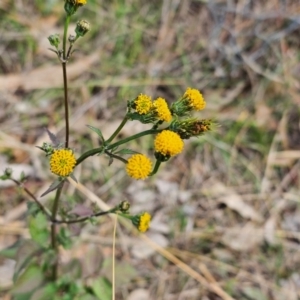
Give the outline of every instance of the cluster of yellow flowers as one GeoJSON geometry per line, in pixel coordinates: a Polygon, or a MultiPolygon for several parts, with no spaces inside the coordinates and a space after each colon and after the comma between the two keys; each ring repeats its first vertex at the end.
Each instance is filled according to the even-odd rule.
{"type": "MultiPolygon", "coordinates": [[[[171,122],[170,126],[156,135],[154,142],[155,157],[162,162],[167,160],[171,157],[181,153],[184,147],[183,139],[189,138],[193,136],[197,136],[210,129],[210,121],[208,120],[201,121],[187,117],[183,121],[179,118],[189,116],[190,111],[196,110],[194,111],[204,110],[206,103],[202,95],[197,89],[187,88],[183,96],[169,107],[165,99],[160,97],[152,102],[151,97],[144,94],[141,94],[135,99],[128,104],[129,108],[132,108],[137,112],[133,113],[129,112],[129,117],[133,120],[139,120],[143,123],[148,123],[161,124],[159,122],[171,122]]],[[[129,176],[135,179],[146,179],[151,173],[151,160],[144,155],[140,154],[134,154],[128,161],[126,168],[126,170],[129,176]]]]}
{"type": "MultiPolygon", "coordinates": [[[[190,112],[204,109],[206,104],[202,95],[197,89],[187,88],[183,96],[169,107],[167,101],[161,97],[153,101],[150,96],[143,94],[138,95],[134,100],[128,102],[128,111],[124,120],[123,126],[127,120],[138,120],[143,123],[153,123],[153,128],[133,138],[148,134],[156,134],[154,141],[154,155],[156,159],[156,163],[152,171],[152,161],[145,155],[138,153],[131,156],[127,161],[123,159],[120,159],[126,163],[126,171],[129,176],[137,180],[144,179],[156,173],[161,162],[165,162],[170,158],[181,153],[184,147],[184,140],[194,136],[198,136],[209,130],[211,125],[211,120],[200,120],[190,117],[190,112]],[[165,121],[170,124],[163,129],[157,128],[165,121]]],[[[80,163],[83,159],[79,158],[77,162],[72,149],[55,149],[44,147],[42,148],[50,157],[50,168],[51,172],[63,178],[71,175],[76,165],[80,163]]],[[[145,232],[149,227],[151,215],[147,213],[143,213],[135,216],[126,215],[141,232],[145,232]]],[[[111,140],[110,138],[106,144],[107,150],[114,149],[114,145],[109,148],[111,140]]],[[[76,1],[76,5],[82,4],[86,1],[76,1]]],[[[85,158],[98,152],[97,151],[85,156],[85,158]]],[[[126,143],[125,139],[122,143],[126,143]]]]}

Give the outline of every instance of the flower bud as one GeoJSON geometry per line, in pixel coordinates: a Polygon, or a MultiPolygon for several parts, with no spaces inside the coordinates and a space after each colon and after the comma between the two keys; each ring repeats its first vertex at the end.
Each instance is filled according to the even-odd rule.
{"type": "Polygon", "coordinates": [[[50,35],[48,38],[48,39],[50,43],[52,47],[53,46],[57,49],[60,42],[60,39],[58,34],[52,34],[54,35],[50,35]]]}
{"type": "Polygon", "coordinates": [[[90,29],[90,23],[85,20],[79,20],[81,21],[77,22],[75,30],[77,37],[79,36],[81,37],[85,35],[90,29]]]}
{"type": "Polygon", "coordinates": [[[65,10],[69,16],[73,15],[77,11],[78,7],[82,6],[86,4],[87,0],[65,0],[65,7],[64,5],[65,10]]]}

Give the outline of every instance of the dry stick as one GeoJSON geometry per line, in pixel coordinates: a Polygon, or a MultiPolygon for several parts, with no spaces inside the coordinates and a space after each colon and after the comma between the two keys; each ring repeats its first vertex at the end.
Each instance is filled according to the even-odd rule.
{"type": "Polygon", "coordinates": [[[117,220],[117,216],[114,216],[114,222],[113,237],[113,241],[112,258],[112,300],[115,300],[115,248],[116,234],[117,220]]]}
{"type": "MultiPolygon", "coordinates": [[[[201,275],[183,262],[172,254],[160,246],[145,235],[142,234],[139,236],[155,250],[167,259],[175,264],[179,268],[192,277],[204,286],[219,296],[224,300],[235,300],[231,296],[226,293],[220,286],[214,283],[210,283],[201,275]]],[[[111,208],[105,203],[97,196],[80,183],[77,183],[73,180],[69,176],[68,181],[87,197],[92,202],[97,204],[102,210],[108,210],[111,208]]],[[[123,218],[119,220],[124,224],[129,227],[129,226],[133,229],[133,225],[128,221],[123,218]]]]}

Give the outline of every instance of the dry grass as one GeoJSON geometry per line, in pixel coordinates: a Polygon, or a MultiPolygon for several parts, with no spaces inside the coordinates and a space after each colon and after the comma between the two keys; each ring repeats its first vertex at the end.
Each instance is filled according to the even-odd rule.
{"type": "MultiPolygon", "coordinates": [[[[71,110],[71,143],[78,153],[98,144],[97,138],[85,125],[100,127],[106,137],[116,126],[126,110],[126,101],[143,92],[173,100],[180,96],[187,86],[201,89],[209,106],[201,115],[206,118],[213,117],[220,123],[216,131],[202,138],[186,143],[184,154],[175,158],[161,170],[157,176],[143,182],[134,182],[126,177],[122,165],[116,162],[109,168],[106,160],[95,156],[81,166],[76,175],[83,187],[95,196],[87,196],[69,184],[66,200],[89,204],[93,197],[98,197],[111,206],[126,198],[131,202],[133,211],[148,210],[154,215],[152,227],[147,235],[152,242],[134,236],[126,226],[119,225],[116,255],[117,299],[190,299],[242,299],[265,300],[299,299],[300,295],[300,220],[299,198],[300,190],[299,168],[300,148],[299,80],[300,70],[299,58],[300,8],[299,1],[222,1],[165,0],[161,1],[106,1],[91,1],[82,12],[92,25],[92,33],[80,41],[80,50],[69,65],[71,110]],[[154,242],[161,246],[152,251],[150,245],[154,242]]],[[[5,0],[0,3],[0,166],[11,165],[28,173],[27,187],[38,195],[47,187],[53,178],[46,166],[46,160],[35,147],[48,139],[43,128],[47,127],[62,137],[64,126],[61,109],[62,97],[62,79],[60,67],[52,53],[48,51],[47,36],[62,31],[62,1],[17,1],[5,0]]],[[[113,222],[107,217],[96,226],[88,225],[82,228],[79,240],[71,251],[62,251],[62,264],[67,264],[74,256],[84,264],[83,276],[89,280],[101,274],[109,278],[113,222]]],[[[26,229],[26,197],[13,186],[2,186],[0,190],[0,250],[29,235],[26,229]]],[[[0,290],[4,299],[9,299],[10,276],[14,263],[10,260],[0,259],[0,290]]],[[[141,144],[132,144],[133,149],[151,150],[151,139],[144,139],[141,144]]],[[[125,127],[123,132],[125,136],[140,130],[139,124],[125,127]]]]}

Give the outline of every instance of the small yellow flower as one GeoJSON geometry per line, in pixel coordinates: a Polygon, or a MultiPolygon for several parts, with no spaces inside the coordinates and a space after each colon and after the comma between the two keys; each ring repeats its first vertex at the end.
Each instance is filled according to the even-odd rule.
{"type": "Polygon", "coordinates": [[[147,178],[150,173],[152,169],[152,163],[150,159],[144,155],[140,154],[136,154],[132,156],[132,157],[128,159],[128,162],[126,166],[126,171],[129,176],[135,179],[143,179],[147,178]]]}
{"type": "Polygon", "coordinates": [[[162,121],[169,122],[170,122],[172,118],[171,113],[170,111],[167,103],[166,100],[160,97],[153,102],[153,106],[156,112],[158,119],[162,121]]]}
{"type": "Polygon", "coordinates": [[[154,143],[155,147],[155,151],[164,155],[165,156],[174,156],[182,152],[184,145],[184,143],[178,134],[172,131],[168,130],[164,130],[156,136],[154,143]]]}
{"type": "Polygon", "coordinates": [[[136,108],[135,108],[138,113],[142,115],[142,114],[146,114],[151,110],[152,106],[152,104],[151,97],[148,96],[144,94],[140,94],[136,99],[135,102],[136,108]]]}
{"type": "Polygon", "coordinates": [[[190,107],[197,111],[199,110],[203,110],[205,108],[206,104],[206,103],[202,95],[197,89],[193,89],[189,87],[186,91],[183,97],[184,98],[188,99],[190,107]]]}
{"type": "Polygon", "coordinates": [[[76,160],[72,150],[68,149],[57,149],[59,150],[54,150],[53,154],[51,155],[50,162],[50,168],[51,172],[59,176],[65,177],[71,174],[75,166],[76,162],[76,160]]]}
{"type": "Polygon", "coordinates": [[[149,228],[150,227],[151,215],[149,213],[145,212],[144,213],[137,215],[133,217],[132,222],[137,228],[140,232],[146,232],[149,228]]]}

